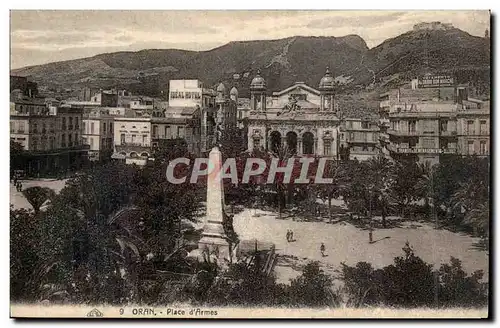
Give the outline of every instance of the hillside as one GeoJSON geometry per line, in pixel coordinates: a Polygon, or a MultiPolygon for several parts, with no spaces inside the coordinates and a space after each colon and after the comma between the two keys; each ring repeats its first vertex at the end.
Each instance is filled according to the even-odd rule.
{"type": "MultiPolygon", "coordinates": [[[[222,81],[239,88],[241,96],[247,96],[249,83],[259,67],[267,81],[269,90],[276,90],[284,88],[297,81],[303,81],[316,87],[328,64],[339,81],[350,81],[347,89],[357,85],[365,86],[374,82],[378,85],[389,77],[396,75],[403,79],[430,71],[450,72],[454,73],[464,69],[489,71],[490,59],[490,44],[488,39],[473,36],[457,28],[447,31],[411,31],[385,41],[377,47],[369,49],[363,39],[355,34],[342,37],[293,37],[277,40],[233,42],[211,50],[198,52],[170,49],[153,49],[134,52],[122,52],[102,54],[93,57],[54,63],[17,69],[11,72],[21,75],[31,75],[40,85],[74,87],[85,85],[104,88],[113,87],[125,88],[137,93],[156,95],[167,87],[169,79],[198,78],[210,86],[222,81]],[[239,75],[239,79],[234,79],[235,74],[239,75]]],[[[483,73],[478,74],[479,79],[490,78],[483,73]]]]}

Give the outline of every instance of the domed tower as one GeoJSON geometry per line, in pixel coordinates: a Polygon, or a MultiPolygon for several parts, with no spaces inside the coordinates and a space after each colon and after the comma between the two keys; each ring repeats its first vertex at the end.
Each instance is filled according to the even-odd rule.
{"type": "Polygon", "coordinates": [[[230,91],[230,99],[236,102],[237,102],[238,98],[238,90],[233,85],[233,87],[230,91]]]}
{"type": "Polygon", "coordinates": [[[216,90],[216,103],[221,103],[225,102],[226,90],[226,89],[223,83],[221,82],[220,82],[216,90]]]}
{"type": "Polygon", "coordinates": [[[259,69],[256,76],[253,79],[250,86],[251,98],[251,110],[264,111],[266,110],[266,83],[264,79],[260,74],[260,69],[259,69]]]}
{"type": "Polygon", "coordinates": [[[320,110],[333,111],[334,109],[334,79],[330,72],[329,67],[327,67],[326,72],[319,84],[320,98],[320,110]]]}

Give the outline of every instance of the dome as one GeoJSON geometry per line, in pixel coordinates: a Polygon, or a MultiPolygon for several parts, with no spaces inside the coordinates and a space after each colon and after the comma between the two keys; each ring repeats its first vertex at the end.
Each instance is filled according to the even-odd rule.
{"type": "Polygon", "coordinates": [[[238,96],[238,89],[237,91],[236,87],[233,87],[230,91],[230,95],[238,96]]]}
{"type": "Polygon", "coordinates": [[[251,89],[264,89],[266,88],[266,84],[265,80],[260,74],[260,68],[257,72],[257,74],[253,79],[250,86],[251,89]]]}
{"type": "Polygon", "coordinates": [[[225,93],[225,89],[226,90],[224,85],[221,81],[217,87],[217,92],[225,93]]]}
{"type": "Polygon", "coordinates": [[[334,87],[334,79],[332,75],[330,73],[329,67],[326,68],[326,72],[325,74],[321,80],[319,86],[320,89],[333,89],[334,87]]]}

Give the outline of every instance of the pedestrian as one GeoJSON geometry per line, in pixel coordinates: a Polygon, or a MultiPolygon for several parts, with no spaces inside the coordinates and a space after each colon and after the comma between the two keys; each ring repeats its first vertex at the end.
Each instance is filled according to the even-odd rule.
{"type": "Polygon", "coordinates": [[[295,241],[294,238],[293,234],[293,230],[290,230],[290,240],[291,242],[295,241]]]}
{"type": "Polygon", "coordinates": [[[321,243],[320,250],[320,251],[322,255],[322,257],[325,257],[325,247],[324,243],[321,243]]]}
{"type": "Polygon", "coordinates": [[[288,243],[289,241],[290,243],[290,231],[291,230],[287,229],[286,238],[288,243]]]}
{"type": "Polygon", "coordinates": [[[19,182],[19,192],[22,192],[22,184],[23,183],[19,182]]]}

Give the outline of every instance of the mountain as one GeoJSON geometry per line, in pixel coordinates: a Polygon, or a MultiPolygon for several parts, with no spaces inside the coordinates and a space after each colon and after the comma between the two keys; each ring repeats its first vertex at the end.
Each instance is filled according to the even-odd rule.
{"type": "Polygon", "coordinates": [[[342,37],[303,37],[299,36],[276,40],[233,42],[208,51],[189,51],[170,49],[153,49],[134,52],[121,52],[101,54],[93,57],[47,64],[16,69],[11,72],[18,75],[30,75],[41,85],[78,88],[84,85],[105,88],[113,87],[124,88],[136,93],[156,95],[167,88],[169,79],[200,79],[208,85],[214,85],[221,81],[238,88],[241,96],[248,96],[248,86],[259,68],[267,82],[269,90],[277,90],[290,86],[293,82],[302,81],[316,88],[328,65],[340,82],[349,86],[377,84],[395,75],[405,78],[430,71],[453,72],[463,69],[486,69],[489,73],[490,57],[490,43],[488,39],[473,36],[461,30],[453,28],[448,30],[411,31],[385,41],[377,47],[369,49],[363,39],[355,34],[342,37]]]}

